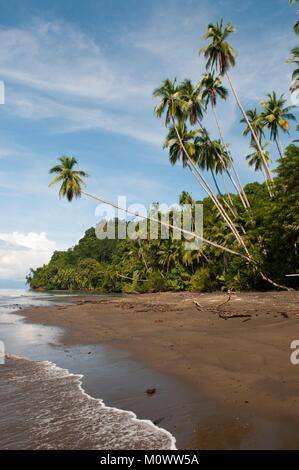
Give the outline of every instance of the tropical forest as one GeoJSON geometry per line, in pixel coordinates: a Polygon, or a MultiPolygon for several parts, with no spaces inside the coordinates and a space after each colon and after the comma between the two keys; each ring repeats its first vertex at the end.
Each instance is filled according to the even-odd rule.
{"type": "MultiPolygon", "coordinates": [[[[170,165],[180,165],[183,171],[190,171],[203,197],[197,198],[182,185],[176,198],[183,211],[186,204],[193,208],[199,203],[203,205],[203,235],[200,249],[184,250],[184,239],[169,238],[99,239],[94,227],[88,229],[77,245],[65,251],[56,251],[48,264],[31,270],[26,279],[32,290],[65,290],[126,293],[172,291],[216,291],[287,289],[297,288],[299,284],[299,151],[296,138],[290,138],[290,130],[298,130],[296,119],[297,109],[296,98],[299,93],[299,48],[295,46],[296,37],[299,33],[299,21],[294,26],[294,46],[282,67],[293,73],[289,89],[282,95],[273,90],[261,97],[255,108],[246,109],[241,101],[231,73],[238,74],[237,52],[231,44],[231,39],[236,31],[235,25],[221,21],[207,26],[199,52],[205,63],[196,83],[187,78],[181,82],[169,77],[153,91],[154,113],[165,128],[165,139],[162,143],[170,165]],[[233,98],[238,108],[243,137],[248,143],[247,155],[235,155],[226,139],[222,124],[223,117],[218,112],[218,102],[233,98]],[[238,167],[241,159],[262,177],[262,182],[251,182],[243,186],[238,167]],[[207,125],[207,112],[212,114],[218,134],[213,136],[207,125]],[[289,136],[288,145],[283,145],[281,135],[289,136]]],[[[59,197],[66,197],[71,203],[74,198],[88,197],[103,203],[101,196],[88,194],[86,187],[88,174],[79,168],[79,161],[72,155],[62,155],[49,171],[53,177],[50,186],[59,185],[59,197]]],[[[295,4],[299,0],[291,0],[289,4],[295,4]]],[[[172,212],[169,216],[171,230],[172,212]]]]}

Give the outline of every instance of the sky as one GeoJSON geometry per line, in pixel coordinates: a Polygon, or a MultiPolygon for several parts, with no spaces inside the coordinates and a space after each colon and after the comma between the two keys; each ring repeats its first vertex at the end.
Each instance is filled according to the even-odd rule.
{"type": "MultiPolygon", "coordinates": [[[[60,155],[77,156],[81,168],[89,173],[88,191],[114,202],[123,194],[130,203],[149,204],[155,200],[170,204],[177,202],[181,190],[188,190],[197,200],[205,196],[187,170],[169,165],[167,152],[162,149],[165,132],[164,123],[156,119],[153,110],[156,103],[151,93],[166,77],[199,81],[204,70],[204,62],[197,52],[204,44],[203,37],[207,24],[218,20],[231,21],[238,29],[230,41],[238,51],[237,63],[231,74],[245,108],[254,107],[270,92],[285,93],[287,99],[292,68],[285,62],[297,41],[292,29],[296,16],[296,8],[290,7],[287,0],[248,0],[240,2],[233,0],[111,0],[0,0],[0,77],[5,87],[5,104],[0,105],[0,207],[1,211],[0,240],[0,284],[6,280],[23,281],[31,266],[35,268],[47,262],[54,250],[72,247],[83,235],[85,230],[97,223],[96,204],[85,197],[71,204],[58,198],[56,188],[49,189],[49,169],[60,155]]],[[[239,112],[231,94],[227,101],[219,104],[218,111],[225,138],[229,143],[243,182],[260,181],[262,177],[248,168],[245,157],[248,153],[248,140],[243,138],[239,112]]],[[[214,138],[219,138],[212,117],[209,113],[204,121],[214,138]]],[[[271,147],[272,164],[275,168],[276,149],[271,147]]],[[[285,145],[290,137],[281,139],[285,145]]]]}

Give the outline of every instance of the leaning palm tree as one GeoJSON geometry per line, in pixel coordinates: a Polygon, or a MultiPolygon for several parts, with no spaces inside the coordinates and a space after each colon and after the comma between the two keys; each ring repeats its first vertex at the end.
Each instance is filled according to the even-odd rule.
{"type": "Polygon", "coordinates": [[[138,215],[138,217],[144,220],[148,220],[171,229],[178,230],[184,234],[195,238],[210,246],[231,254],[235,255],[244,259],[248,262],[253,262],[252,258],[249,255],[238,252],[208,240],[194,232],[179,228],[175,225],[167,223],[162,220],[151,217],[145,216],[142,214],[136,214],[136,212],[124,208],[118,205],[99,197],[93,195],[82,190],[82,186],[86,186],[83,178],[89,176],[86,172],[79,170],[74,170],[74,166],[77,164],[77,160],[73,157],[60,157],[58,160],[62,163],[50,169],[49,173],[58,173],[58,175],[48,186],[53,186],[54,184],[61,183],[59,193],[59,197],[62,198],[66,197],[70,203],[75,197],[80,198],[82,194],[92,199],[112,207],[125,213],[135,217],[138,215]],[[67,163],[67,172],[65,169],[64,158],[68,158],[73,164],[67,163]]]}
{"type": "Polygon", "coordinates": [[[194,87],[190,79],[186,79],[179,85],[178,90],[179,96],[181,101],[180,102],[181,109],[185,114],[191,125],[195,125],[198,124],[203,131],[202,121],[205,110],[203,99],[199,86],[194,87]]]}
{"type": "Polygon", "coordinates": [[[196,164],[196,142],[190,142],[190,136],[186,136],[187,131],[185,123],[186,115],[188,108],[186,101],[181,98],[181,95],[175,81],[165,80],[160,88],[158,88],[152,93],[156,97],[161,97],[160,103],[155,107],[155,111],[158,118],[161,118],[163,114],[166,114],[165,123],[166,127],[172,122],[164,147],[170,147],[170,160],[174,165],[178,159],[181,159],[184,167],[188,166],[193,175],[204,190],[211,198],[217,208],[219,213],[226,222],[234,234],[240,246],[242,246],[247,254],[249,254],[247,248],[234,223],[222,205],[213,192],[208,182],[196,164]],[[191,153],[190,155],[184,144],[184,138],[190,146],[191,153]]]}
{"type": "MultiPolygon", "coordinates": [[[[295,24],[293,29],[294,29],[295,34],[299,35],[299,22],[298,20],[295,24]]],[[[294,4],[298,3],[298,0],[289,0],[289,2],[291,5],[294,4]]],[[[298,14],[299,10],[297,10],[297,12],[298,14]]]]}
{"type": "Polygon", "coordinates": [[[195,129],[189,130],[187,129],[186,125],[183,121],[179,121],[175,126],[171,126],[163,146],[163,148],[169,148],[169,159],[171,164],[174,165],[179,161],[181,161],[184,168],[190,165],[191,162],[196,163],[198,159],[198,155],[199,147],[195,138],[199,135],[200,131],[195,129]]]}
{"type": "Polygon", "coordinates": [[[155,89],[153,93],[153,97],[159,97],[161,100],[155,108],[155,114],[159,119],[165,113],[165,125],[168,126],[176,118],[183,119],[184,115],[183,116],[182,108],[184,108],[184,103],[180,95],[180,91],[176,83],[176,78],[172,81],[166,78],[163,82],[161,87],[155,89]]]}
{"type": "Polygon", "coordinates": [[[299,88],[299,48],[297,47],[296,47],[291,50],[292,57],[286,61],[289,63],[291,63],[296,65],[296,69],[293,71],[292,76],[292,81],[290,86],[290,90],[292,93],[297,91],[299,88]]]}
{"type": "Polygon", "coordinates": [[[60,164],[51,168],[49,172],[51,174],[57,174],[57,175],[48,186],[52,186],[60,182],[62,183],[60,189],[59,194],[60,198],[66,197],[70,203],[74,198],[80,198],[82,191],[82,185],[85,185],[83,178],[89,177],[87,173],[83,171],[74,169],[78,162],[77,162],[76,158],[68,156],[63,156],[59,157],[60,164]]]}
{"type": "Polygon", "coordinates": [[[222,75],[226,75],[232,91],[238,105],[244,117],[246,122],[250,129],[262,159],[265,172],[269,181],[272,182],[273,178],[264,155],[259,141],[249,121],[232,81],[229,71],[230,67],[235,66],[236,60],[236,51],[229,43],[227,39],[230,34],[237,31],[230,21],[225,27],[222,20],[218,23],[208,25],[207,33],[205,34],[204,38],[212,42],[200,50],[200,54],[203,54],[207,61],[206,66],[207,70],[211,70],[215,69],[222,75]]]}
{"type": "Polygon", "coordinates": [[[290,126],[289,121],[292,120],[296,120],[296,117],[290,112],[295,106],[285,106],[287,100],[282,96],[278,97],[274,91],[273,93],[267,95],[268,99],[267,101],[261,102],[261,104],[265,110],[262,115],[265,125],[270,131],[270,139],[275,141],[279,153],[281,158],[283,157],[283,151],[279,137],[279,130],[282,130],[284,132],[289,133],[290,126]]]}
{"type": "MultiPolygon", "coordinates": [[[[206,73],[201,81],[199,85],[201,92],[202,98],[206,108],[207,108],[208,104],[210,103],[220,138],[224,148],[228,147],[225,142],[223,133],[220,124],[216,109],[217,99],[218,97],[225,101],[228,95],[228,91],[222,84],[221,76],[215,77],[213,73],[206,73]]],[[[244,192],[242,183],[235,167],[233,159],[228,152],[229,161],[238,183],[238,185],[227,168],[227,173],[240,198],[245,209],[250,206],[245,192],[244,192]]]]}
{"type": "Polygon", "coordinates": [[[226,222],[229,227],[234,234],[239,245],[243,247],[246,253],[249,253],[234,223],[214,193],[206,179],[200,170],[200,167],[196,164],[198,163],[200,147],[201,143],[199,139],[200,131],[198,130],[194,130],[188,131],[184,122],[180,120],[177,124],[174,120],[174,125],[170,127],[164,143],[163,148],[169,148],[169,159],[171,164],[174,165],[179,162],[181,162],[183,167],[188,167],[195,178],[202,188],[213,201],[219,213],[226,222]]]}
{"type": "MultiPolygon", "coordinates": [[[[264,136],[264,126],[263,117],[262,115],[258,113],[256,108],[252,109],[246,110],[246,114],[251,125],[251,126],[254,130],[255,134],[258,138],[261,143],[262,136],[263,138],[264,136]]],[[[246,137],[249,133],[251,137],[251,144],[255,143],[253,135],[251,131],[251,128],[247,125],[243,133],[244,137],[246,137]]],[[[247,124],[247,122],[244,117],[239,122],[247,124]]]]}
{"type": "Polygon", "coordinates": [[[224,143],[224,138],[216,110],[217,98],[221,98],[222,100],[226,100],[228,95],[228,90],[222,85],[222,81],[220,76],[215,77],[213,73],[206,73],[203,77],[200,83],[201,90],[204,103],[205,103],[206,108],[210,103],[211,105],[214,117],[219,133],[221,139],[224,143]]]}
{"type": "Polygon", "coordinates": [[[229,166],[229,158],[226,150],[218,139],[213,141],[208,138],[206,134],[202,136],[198,137],[197,141],[197,145],[199,145],[198,154],[198,164],[201,169],[204,170],[210,171],[213,179],[214,183],[219,195],[222,196],[221,190],[218,185],[215,173],[218,174],[218,173],[222,174],[229,166]],[[221,155],[221,160],[219,159],[219,155],[221,155]]]}
{"type": "MultiPolygon", "coordinates": [[[[246,160],[248,161],[249,166],[253,166],[255,171],[259,171],[261,170],[263,165],[262,162],[260,154],[254,142],[250,144],[250,148],[253,150],[252,153],[246,156],[246,160]]],[[[268,143],[267,143],[262,146],[264,153],[265,157],[270,164],[270,155],[268,150],[266,150],[268,143]]]]}
{"type": "MultiPolygon", "coordinates": [[[[193,86],[191,80],[185,79],[180,85],[178,89],[179,97],[180,101],[177,102],[178,106],[181,106],[181,111],[184,115],[186,120],[187,118],[191,125],[198,124],[203,133],[212,145],[212,141],[207,131],[203,125],[202,121],[206,106],[203,99],[203,94],[201,91],[201,83],[194,87],[193,86]]],[[[230,158],[230,162],[237,179],[239,182],[239,187],[229,170],[228,165],[226,168],[226,172],[233,185],[238,193],[243,205],[246,208],[250,206],[243,188],[239,177],[234,166],[232,158],[230,158]]],[[[223,184],[232,208],[233,204],[226,184],[223,175],[222,176],[223,184]]],[[[221,153],[217,152],[220,163],[222,159],[221,153]]],[[[223,202],[227,205],[226,201],[223,202]]],[[[222,163],[224,165],[223,160],[222,163]]]]}
{"type": "MultiPolygon", "coordinates": [[[[97,201],[108,205],[136,217],[137,213],[119,206],[106,200],[82,191],[82,186],[85,185],[84,178],[88,176],[86,172],[79,170],[75,170],[74,167],[77,163],[77,160],[73,157],[59,157],[60,164],[53,167],[50,171],[50,174],[57,173],[57,177],[50,183],[50,186],[59,183],[61,183],[59,194],[60,198],[66,197],[70,203],[75,197],[79,198],[82,194],[97,201]],[[65,165],[66,159],[67,158],[68,161],[65,165]]],[[[206,239],[195,233],[178,227],[161,220],[138,214],[138,217],[144,220],[148,220],[154,222],[172,229],[178,230],[186,235],[191,236],[215,248],[239,257],[254,265],[258,269],[259,269],[257,264],[249,254],[240,253],[236,251],[206,239]]],[[[283,288],[272,281],[260,271],[261,276],[270,283],[283,288]]]]}

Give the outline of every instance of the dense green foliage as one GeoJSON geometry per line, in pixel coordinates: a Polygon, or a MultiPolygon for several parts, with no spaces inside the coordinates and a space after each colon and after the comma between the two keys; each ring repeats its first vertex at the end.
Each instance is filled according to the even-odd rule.
{"type": "MultiPolygon", "coordinates": [[[[168,150],[171,165],[181,164],[186,171],[190,171],[206,198],[202,201],[204,209],[204,247],[193,252],[186,251],[184,242],[173,238],[152,240],[97,240],[94,229],[89,230],[77,246],[64,253],[55,253],[48,265],[31,272],[27,279],[32,289],[60,289],[114,291],[119,292],[147,292],[167,290],[212,290],[221,288],[234,289],[286,288],[286,284],[294,282],[298,279],[285,276],[298,272],[298,178],[299,174],[298,149],[293,143],[285,150],[280,139],[281,135],[288,133],[296,117],[293,113],[294,106],[289,106],[286,98],[273,91],[253,109],[245,110],[233,82],[230,72],[237,64],[237,52],[228,40],[237,30],[230,22],[225,25],[222,20],[214,24],[210,23],[204,36],[205,46],[199,50],[206,60],[205,70],[201,79],[193,85],[189,78],[179,83],[176,79],[165,79],[159,87],[154,90],[153,95],[159,101],[154,108],[157,118],[163,118],[166,129],[164,148],[168,150]],[[262,173],[264,184],[250,183],[244,189],[236,163],[238,162],[226,141],[217,109],[218,100],[227,100],[229,92],[222,83],[226,80],[240,112],[245,128],[242,135],[250,137],[250,153],[246,158],[249,165],[262,173]],[[218,135],[215,140],[207,126],[207,108],[211,108],[218,135]],[[270,165],[273,145],[280,157],[274,180],[270,165]],[[206,178],[210,172],[213,184],[206,178]],[[233,185],[234,194],[229,193],[233,185]]],[[[62,156],[49,173],[56,175],[49,186],[60,184],[59,196],[67,198],[70,202],[76,197],[85,196],[106,204],[115,205],[82,190],[88,175],[77,167],[78,161],[73,156],[62,156]]],[[[190,195],[184,190],[179,197],[180,204],[195,204],[190,195]]],[[[170,225],[174,214],[169,213],[170,225]]],[[[193,209],[192,225],[195,222],[193,209]]],[[[136,214],[126,210],[131,216],[136,214]]]]}
{"type": "MultiPolygon", "coordinates": [[[[75,247],[65,252],[55,252],[48,264],[31,272],[27,279],[31,289],[62,290],[95,290],[107,292],[150,292],[168,290],[178,291],[183,290],[208,291],[222,288],[235,289],[260,289],[269,288],[261,278],[257,270],[241,258],[220,251],[205,244],[200,251],[185,251],[183,241],[171,240],[98,240],[94,229],[90,228],[75,247]]],[[[246,211],[236,194],[231,196],[239,215],[238,224],[246,229],[245,239],[251,253],[273,280],[290,285],[296,285],[296,278],[285,278],[286,274],[299,272],[298,248],[299,244],[299,148],[293,144],[287,148],[285,157],[279,160],[275,180],[275,195],[272,199],[268,197],[266,184],[253,183],[246,185],[245,190],[251,206],[250,212],[246,211]]],[[[219,215],[211,199],[207,198],[203,201],[204,209],[204,237],[236,250],[237,244],[229,229],[219,215]]],[[[186,198],[190,201],[190,195],[184,193],[183,203],[186,198]]]]}

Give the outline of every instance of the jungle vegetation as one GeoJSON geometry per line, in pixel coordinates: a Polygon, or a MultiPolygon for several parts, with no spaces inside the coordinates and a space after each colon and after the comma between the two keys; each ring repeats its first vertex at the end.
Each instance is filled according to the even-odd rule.
{"type": "MultiPolygon", "coordinates": [[[[158,119],[163,118],[166,127],[164,148],[168,150],[170,165],[181,164],[183,169],[191,172],[205,195],[202,201],[194,200],[186,190],[179,197],[180,204],[202,202],[204,209],[204,234],[205,242],[200,250],[185,251],[183,241],[173,239],[143,240],[98,240],[92,227],[75,247],[65,252],[56,252],[48,265],[31,271],[27,279],[31,289],[94,290],[109,292],[148,292],[168,290],[261,289],[272,288],[288,288],[296,283],[295,278],[290,278],[285,275],[299,272],[298,252],[299,236],[299,148],[294,141],[284,148],[281,141],[281,135],[289,133],[292,122],[296,120],[294,106],[288,105],[286,97],[273,91],[259,101],[254,108],[245,110],[231,76],[231,69],[237,65],[236,52],[228,38],[237,31],[231,23],[225,24],[221,21],[215,24],[209,24],[204,38],[206,43],[199,53],[204,57],[206,64],[204,72],[198,83],[193,84],[188,78],[179,84],[176,79],[167,79],[152,93],[159,101],[154,110],[158,119]],[[233,155],[223,131],[217,109],[218,100],[227,100],[230,92],[239,108],[244,137],[248,140],[248,156],[233,155]],[[251,183],[243,186],[238,170],[238,160],[244,157],[248,164],[263,175],[264,183],[251,183]],[[212,136],[206,126],[206,115],[210,107],[219,136],[212,136]],[[272,155],[279,157],[274,172],[270,167],[272,155]],[[210,172],[213,183],[206,177],[210,172]]],[[[49,185],[60,184],[59,197],[65,197],[71,202],[74,197],[88,196],[98,200],[102,200],[84,191],[86,172],[77,169],[77,160],[70,156],[62,156],[49,173],[57,175],[49,185]]],[[[295,70],[291,90],[296,89],[297,77],[295,70]]],[[[298,64],[293,50],[293,62],[298,64]]],[[[294,29],[298,34],[298,24],[294,29]]]]}

